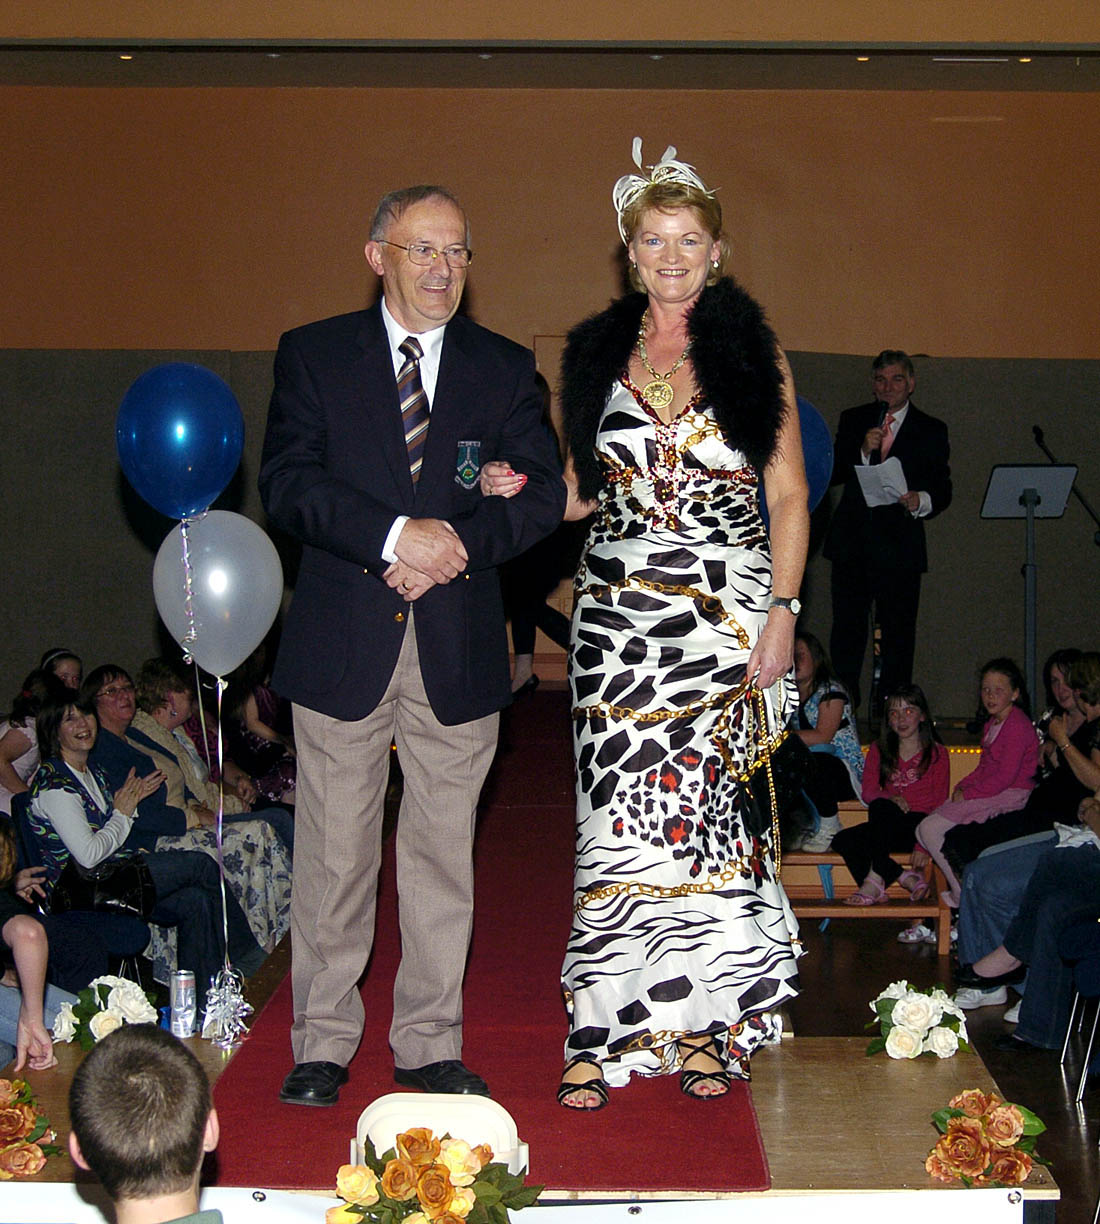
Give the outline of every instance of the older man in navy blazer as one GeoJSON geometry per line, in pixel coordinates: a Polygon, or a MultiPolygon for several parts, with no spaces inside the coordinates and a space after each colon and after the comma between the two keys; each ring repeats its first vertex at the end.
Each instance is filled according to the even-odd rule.
{"type": "Polygon", "coordinates": [[[462,981],[472,922],[472,844],[476,803],[495,749],[500,708],[510,700],[507,645],[496,567],[550,532],[562,519],[566,495],[555,443],[544,425],[531,352],[457,314],[470,260],[468,224],[458,202],[443,188],[426,186],[389,193],[378,206],[364,254],[382,282],[382,300],[372,308],[294,329],[280,339],[260,479],[263,502],[273,521],[305,546],[274,675],[274,686],[293,701],[298,768],[292,919],[295,1065],[283,1084],[281,1099],[296,1104],[332,1105],[363,1033],[364,1009],[358,987],[372,944],[388,754],[393,738],[406,780],[396,837],[402,959],[396,980],[390,1039],[397,1083],[434,1092],[489,1093],[484,1080],[462,1064],[462,981]],[[482,498],[477,480],[482,461],[505,455],[529,480],[516,498],[482,498]]]}
{"type": "Polygon", "coordinates": [[[915,385],[915,371],[910,356],[899,350],[883,350],[872,363],[873,401],[842,412],[835,441],[832,482],[845,485],[826,537],[824,555],[832,561],[832,598],[833,622],[830,646],[834,667],[851,694],[854,707],[860,700],[859,686],[872,604],[882,635],[879,699],[911,681],[921,577],[928,568],[924,521],[944,511],[951,501],[948,430],[944,422],[919,410],[910,398],[915,385]],[[868,507],[855,473],[858,466],[878,463],[887,456],[899,459],[908,488],[895,504],[868,507]]]}

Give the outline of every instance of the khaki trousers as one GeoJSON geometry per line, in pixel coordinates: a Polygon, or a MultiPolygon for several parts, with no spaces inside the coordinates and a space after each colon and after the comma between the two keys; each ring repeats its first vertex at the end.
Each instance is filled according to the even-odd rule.
{"type": "Polygon", "coordinates": [[[292,1045],[295,1062],[330,1061],[346,1067],[361,1042],[365,1013],[358,986],[373,943],[383,812],[391,741],[395,741],[405,780],[396,843],[402,958],[395,982],[390,1043],[397,1067],[416,1068],[441,1060],[461,1058],[462,985],[472,926],[473,898],[472,845],[477,801],[495,751],[499,722],[498,714],[449,727],[435,719],[423,688],[410,605],[409,623],[391,681],[377,708],[361,721],[342,721],[295,704],[294,721],[298,760],[294,870],[291,916],[294,1014],[292,1045]]]}

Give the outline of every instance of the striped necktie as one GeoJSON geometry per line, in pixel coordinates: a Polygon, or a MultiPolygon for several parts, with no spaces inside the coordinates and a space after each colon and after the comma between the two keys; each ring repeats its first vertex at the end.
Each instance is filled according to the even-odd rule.
{"type": "Polygon", "coordinates": [[[398,372],[397,384],[411,476],[415,487],[419,478],[429,421],[428,400],[421,381],[419,361],[424,352],[416,337],[409,336],[397,347],[406,359],[398,372]]]}
{"type": "Polygon", "coordinates": [[[895,418],[893,413],[888,413],[884,419],[882,441],[880,447],[880,456],[881,460],[886,460],[894,440],[894,426],[895,418]]]}

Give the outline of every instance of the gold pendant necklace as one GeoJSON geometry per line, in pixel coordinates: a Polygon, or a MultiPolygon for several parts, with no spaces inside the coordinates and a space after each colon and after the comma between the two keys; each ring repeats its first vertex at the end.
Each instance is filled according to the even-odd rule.
{"type": "Polygon", "coordinates": [[[638,335],[637,348],[638,356],[648,373],[652,376],[652,380],[641,389],[641,394],[650,406],[658,410],[668,407],[673,402],[674,390],[669,380],[684,364],[692,347],[690,341],[668,372],[662,376],[651,364],[648,357],[645,339],[645,334],[649,320],[649,313],[647,308],[642,317],[638,335]]]}

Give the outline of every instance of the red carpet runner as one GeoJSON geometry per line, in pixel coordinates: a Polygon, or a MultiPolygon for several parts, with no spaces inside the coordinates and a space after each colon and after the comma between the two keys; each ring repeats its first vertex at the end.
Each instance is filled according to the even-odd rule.
{"type": "MultiPolygon", "coordinates": [[[[554,1096],[560,1073],[565,1027],[558,977],[570,916],[573,803],[568,718],[565,694],[544,692],[525,698],[506,715],[501,748],[486,793],[477,841],[477,903],[473,943],[465,987],[464,1061],[488,1080],[494,1096],[512,1115],[531,1152],[530,1180],[555,1188],[589,1192],[724,1192],[768,1189],[770,1179],[748,1087],[738,1083],[723,1102],[702,1102],[683,1097],[674,1078],[638,1079],[612,1093],[608,1108],[583,1117],[558,1107],[554,1096]]],[[[398,950],[392,842],[381,884],[375,950],[362,988],[367,1004],[367,1029],[337,1106],[326,1109],[283,1105],[276,1095],[290,1065],[291,991],[286,979],[253,1025],[251,1035],[216,1084],[215,1099],[223,1132],[217,1155],[217,1185],[327,1190],[347,1155],[359,1114],[372,1099],[396,1089],[387,1039],[398,950]]]]}

